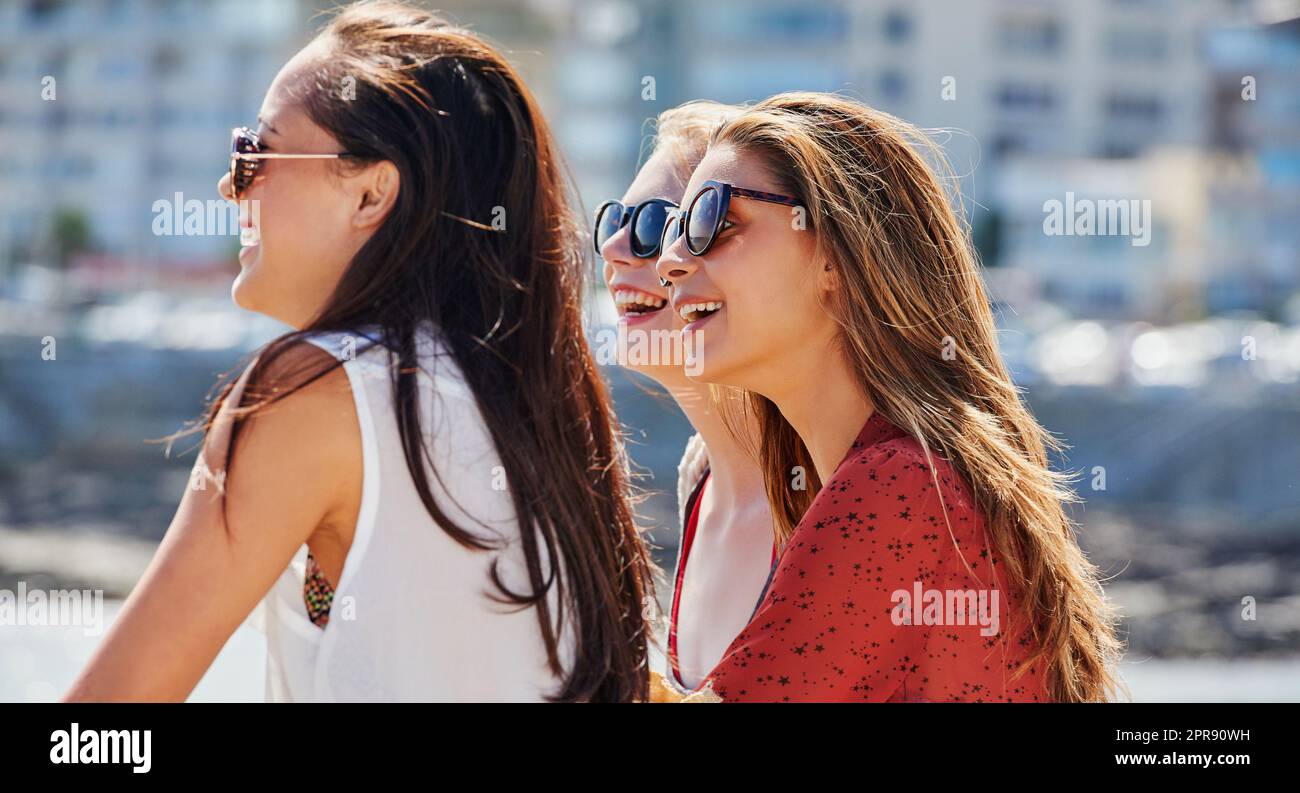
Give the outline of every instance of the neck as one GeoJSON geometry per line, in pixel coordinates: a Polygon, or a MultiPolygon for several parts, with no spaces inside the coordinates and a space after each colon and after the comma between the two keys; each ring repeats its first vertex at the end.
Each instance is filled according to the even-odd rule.
{"type": "Polygon", "coordinates": [[[827,482],[841,463],[873,412],[873,408],[850,365],[832,344],[819,356],[806,355],[783,369],[787,374],[777,379],[778,386],[765,395],[773,401],[807,447],[821,483],[827,482]],[[807,387],[808,383],[817,383],[815,388],[807,387]]]}
{"type": "Polygon", "coordinates": [[[766,495],[762,472],[756,458],[757,438],[751,421],[744,421],[738,429],[744,434],[738,439],[731,431],[713,400],[707,385],[690,381],[665,385],[690,422],[699,433],[707,448],[708,454],[713,503],[722,510],[722,514],[735,515],[748,504],[756,501],[766,506],[766,495]]]}

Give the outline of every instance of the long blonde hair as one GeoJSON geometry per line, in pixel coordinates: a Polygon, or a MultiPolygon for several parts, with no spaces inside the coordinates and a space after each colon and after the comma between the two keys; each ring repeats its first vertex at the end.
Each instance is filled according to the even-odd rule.
{"type": "Polygon", "coordinates": [[[650,154],[666,152],[671,156],[674,169],[684,186],[706,153],[712,135],[724,122],[740,113],[744,108],[709,100],[693,100],[661,112],[654,121],[654,134],[647,141],[650,145],[650,154]]]}
{"type": "MultiPolygon", "coordinates": [[[[1048,450],[1060,447],[1027,410],[998,353],[993,317],[966,226],[953,209],[940,177],[917,150],[930,151],[949,176],[942,154],[922,131],[897,118],[836,94],[794,91],[766,99],[719,127],[711,142],[757,156],[784,191],[802,201],[822,262],[831,266],[839,286],[826,309],[842,327],[841,349],[876,411],[918,439],[928,457],[934,449],[969,480],[1037,645],[1018,673],[1042,661],[1049,693],[1057,701],[1104,701],[1121,688],[1113,671],[1120,652],[1113,613],[1103,597],[1098,572],[1079,547],[1063,504],[1075,499],[1067,475],[1049,469],[1048,450]]],[[[791,466],[816,471],[806,447],[772,401],[751,393],[748,406],[760,426],[760,457],[779,541],[787,540],[821,486],[819,481],[800,491],[788,486],[791,466]]]]}

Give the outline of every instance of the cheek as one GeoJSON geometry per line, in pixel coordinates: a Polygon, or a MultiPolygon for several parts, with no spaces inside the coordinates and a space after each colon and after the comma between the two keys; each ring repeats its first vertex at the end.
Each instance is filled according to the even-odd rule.
{"type": "Polygon", "coordinates": [[[259,202],[255,221],[259,227],[260,245],[249,265],[243,268],[234,285],[233,296],[237,304],[247,309],[275,315],[301,304],[316,304],[331,292],[345,269],[355,248],[355,242],[348,234],[339,194],[315,182],[310,189],[296,186],[286,173],[278,173],[253,197],[259,202]]]}
{"type": "Polygon", "coordinates": [[[761,255],[738,258],[716,268],[715,282],[722,294],[735,321],[743,323],[756,332],[763,333],[769,329],[786,327],[806,316],[811,293],[806,264],[781,255],[761,255]]]}
{"type": "Polygon", "coordinates": [[[268,191],[262,207],[262,239],[267,259],[300,278],[310,273],[337,273],[345,264],[353,251],[342,207],[342,198],[334,191],[316,184],[314,189],[292,190],[289,183],[274,191],[268,191]]]}
{"type": "Polygon", "coordinates": [[[725,346],[737,355],[748,356],[747,349],[759,355],[773,353],[822,335],[825,324],[830,321],[819,301],[817,282],[808,259],[803,253],[791,250],[776,255],[756,257],[726,268],[725,284],[722,271],[715,280],[728,305],[725,346]]]}

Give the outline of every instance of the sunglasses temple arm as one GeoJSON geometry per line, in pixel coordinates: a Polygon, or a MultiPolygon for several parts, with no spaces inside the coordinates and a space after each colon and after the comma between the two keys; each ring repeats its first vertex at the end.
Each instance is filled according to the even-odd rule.
{"type": "Polygon", "coordinates": [[[769,193],[741,188],[731,187],[730,193],[736,196],[795,207],[802,206],[801,202],[791,197],[777,194],[769,193]]]}

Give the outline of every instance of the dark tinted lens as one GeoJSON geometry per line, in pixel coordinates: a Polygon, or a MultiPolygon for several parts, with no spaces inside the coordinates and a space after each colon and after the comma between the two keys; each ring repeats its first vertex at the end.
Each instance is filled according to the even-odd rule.
{"type": "MultiPolygon", "coordinates": [[[[257,171],[260,160],[243,159],[232,157],[231,173],[233,190],[236,196],[243,192],[251,183],[257,171]]],[[[249,153],[256,153],[259,149],[256,140],[245,132],[237,131],[232,136],[232,154],[249,153]]]]}
{"type": "Polygon", "coordinates": [[[602,208],[596,219],[596,226],[594,236],[597,253],[609,239],[619,230],[625,209],[622,204],[617,202],[611,202],[602,208]]]}
{"type": "Polygon", "coordinates": [[[718,216],[720,196],[716,188],[710,187],[700,193],[691,206],[688,227],[686,231],[688,247],[692,253],[701,253],[710,241],[718,222],[718,216]]]}
{"type": "Polygon", "coordinates": [[[668,216],[662,232],[660,248],[661,253],[666,252],[681,235],[681,224],[679,211],[675,210],[668,213],[668,216]]]}
{"type": "Polygon", "coordinates": [[[236,130],[233,135],[232,144],[232,153],[253,153],[257,152],[258,148],[256,141],[246,130],[236,130]]]}
{"type": "Polygon", "coordinates": [[[633,253],[639,256],[646,257],[653,255],[658,248],[666,220],[668,207],[660,203],[651,203],[642,206],[636,217],[632,232],[631,246],[633,253]]]}

